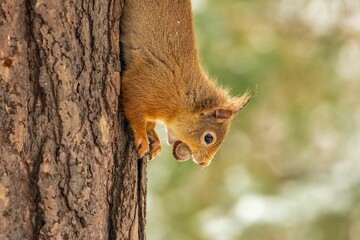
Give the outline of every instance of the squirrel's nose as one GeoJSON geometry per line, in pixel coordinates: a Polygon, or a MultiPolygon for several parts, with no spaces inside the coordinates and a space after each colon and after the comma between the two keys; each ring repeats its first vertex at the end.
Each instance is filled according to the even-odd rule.
{"type": "Polygon", "coordinates": [[[203,166],[201,167],[206,167],[210,165],[211,161],[212,160],[209,161],[205,162],[207,161],[199,162],[199,165],[203,166]]]}

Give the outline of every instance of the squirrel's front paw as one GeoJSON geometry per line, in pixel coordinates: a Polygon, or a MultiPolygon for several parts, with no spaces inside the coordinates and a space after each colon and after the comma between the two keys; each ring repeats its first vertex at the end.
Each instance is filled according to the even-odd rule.
{"type": "Polygon", "coordinates": [[[161,145],[160,140],[153,127],[147,132],[147,136],[149,140],[150,144],[151,155],[150,158],[151,159],[155,158],[156,155],[160,153],[162,149],[161,145]]]}
{"type": "Polygon", "coordinates": [[[136,137],[135,140],[135,145],[137,149],[139,157],[140,158],[144,157],[144,156],[148,151],[149,153],[150,148],[149,143],[147,138],[136,137]]]}
{"type": "Polygon", "coordinates": [[[161,152],[162,148],[160,142],[154,141],[156,142],[151,142],[150,140],[151,154],[150,159],[152,159],[161,152]]]}

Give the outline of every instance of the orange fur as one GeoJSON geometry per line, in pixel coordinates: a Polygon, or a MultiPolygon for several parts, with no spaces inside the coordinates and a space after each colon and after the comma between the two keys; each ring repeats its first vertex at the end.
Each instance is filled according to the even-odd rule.
{"type": "Polygon", "coordinates": [[[122,80],[122,91],[124,112],[135,134],[135,144],[138,149],[139,156],[143,157],[150,149],[150,144],[156,150],[152,152],[152,158],[161,151],[161,145],[154,129],[156,121],[161,121],[165,123],[169,131],[177,139],[187,144],[191,150],[194,160],[199,164],[208,165],[219,148],[227,133],[229,124],[234,114],[248,102],[250,96],[246,94],[241,98],[231,98],[228,93],[217,86],[208,77],[201,67],[195,41],[190,0],[165,0],[159,1],[137,0],[126,0],[122,20],[122,47],[124,51],[124,59],[126,67],[122,80]],[[215,135],[216,141],[210,144],[203,144],[203,134],[209,131],[215,135]]]}

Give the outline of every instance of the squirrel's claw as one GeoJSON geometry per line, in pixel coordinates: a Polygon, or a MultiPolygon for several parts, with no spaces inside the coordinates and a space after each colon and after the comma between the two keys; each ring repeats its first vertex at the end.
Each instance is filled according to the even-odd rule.
{"type": "Polygon", "coordinates": [[[143,139],[145,138],[140,138],[136,137],[135,141],[135,145],[136,147],[138,152],[139,158],[143,158],[145,154],[149,152],[150,150],[150,148],[149,143],[147,138],[143,139]]]}
{"type": "Polygon", "coordinates": [[[150,139],[150,142],[139,139],[136,142],[137,151],[138,151],[139,158],[143,158],[145,155],[145,154],[149,153],[150,160],[152,159],[161,152],[162,148],[160,142],[156,141],[151,141],[150,139]]]}
{"type": "Polygon", "coordinates": [[[151,142],[150,145],[151,152],[150,156],[150,160],[156,157],[156,155],[157,155],[161,152],[162,148],[160,143],[158,142],[151,142]]]}
{"type": "Polygon", "coordinates": [[[162,149],[161,145],[160,140],[154,129],[150,129],[147,133],[148,138],[150,143],[150,160],[154,158],[155,158],[156,155],[160,153],[162,149]]]}

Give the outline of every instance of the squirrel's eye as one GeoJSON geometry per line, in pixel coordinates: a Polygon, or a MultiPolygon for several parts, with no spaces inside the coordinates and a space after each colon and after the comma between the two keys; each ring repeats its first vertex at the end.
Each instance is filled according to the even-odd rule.
{"type": "Polygon", "coordinates": [[[204,137],[205,143],[208,144],[212,143],[213,141],[213,136],[209,133],[207,133],[204,137]]]}

